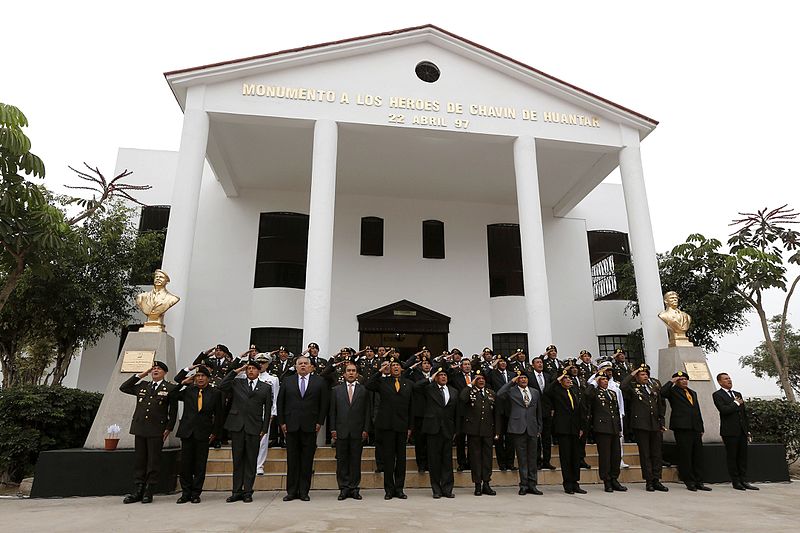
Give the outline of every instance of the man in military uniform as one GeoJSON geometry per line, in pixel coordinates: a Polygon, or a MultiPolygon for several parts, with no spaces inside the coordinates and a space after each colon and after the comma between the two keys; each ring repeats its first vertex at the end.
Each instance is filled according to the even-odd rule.
{"type": "Polygon", "coordinates": [[[468,454],[472,480],[475,486],[474,495],[479,496],[483,494],[494,496],[496,492],[490,486],[492,467],[492,455],[493,439],[495,435],[494,426],[495,393],[486,387],[486,381],[483,369],[477,369],[474,374],[472,384],[464,388],[459,394],[460,405],[463,413],[463,431],[467,438],[468,454]]]}
{"type": "Polygon", "coordinates": [[[532,370],[532,366],[526,360],[526,354],[521,349],[517,349],[517,351],[509,356],[508,369],[512,374],[516,375],[517,371],[525,373],[530,373],[532,370]]]}
{"type": "MultiPolygon", "coordinates": [[[[507,432],[510,413],[510,407],[509,400],[498,398],[495,404],[495,443],[497,463],[501,471],[516,470],[514,463],[514,447],[511,437],[507,432]]],[[[516,374],[511,372],[508,368],[506,357],[498,353],[495,360],[496,366],[487,376],[487,386],[494,391],[499,391],[501,387],[512,380],[516,374]]]]}
{"type": "Polygon", "coordinates": [[[373,350],[370,346],[366,346],[364,350],[364,357],[358,360],[359,372],[365,381],[370,379],[374,373],[376,373],[380,367],[381,361],[375,354],[373,350]]]}
{"type": "Polygon", "coordinates": [[[586,350],[581,350],[579,357],[580,360],[577,364],[581,380],[585,385],[591,377],[595,375],[597,368],[591,361],[591,353],[586,350]]]}
{"type": "Polygon", "coordinates": [[[544,366],[544,370],[552,376],[561,376],[564,365],[558,358],[558,353],[556,345],[549,345],[545,351],[545,355],[543,359],[544,366]]]}
{"type": "Polygon", "coordinates": [[[155,360],[151,368],[137,375],[132,376],[120,386],[120,392],[138,397],[129,432],[135,436],[135,462],[134,471],[135,491],[124,498],[123,503],[127,504],[136,502],[151,503],[155,487],[159,481],[161,453],[164,442],[174,427],[177,419],[178,403],[176,397],[170,398],[169,393],[177,386],[166,381],[165,376],[169,370],[166,364],[155,360]],[[151,375],[151,381],[142,381],[147,375],[151,375]]]}
{"type": "Polygon", "coordinates": [[[203,365],[210,371],[211,375],[210,381],[213,386],[217,386],[219,383],[229,371],[232,363],[232,355],[226,346],[222,344],[218,344],[199,354],[192,363],[194,365],[203,365]]]}
{"type": "MultiPolygon", "coordinates": [[[[449,384],[453,386],[459,393],[472,383],[472,368],[471,361],[466,358],[460,359],[458,368],[451,368],[449,376],[449,384]]],[[[470,469],[469,459],[466,450],[466,436],[463,432],[462,424],[459,422],[462,417],[460,411],[458,415],[459,421],[457,424],[457,432],[455,436],[455,442],[457,462],[457,471],[461,472],[470,469]]]]}
{"type": "Polygon", "coordinates": [[[268,372],[281,380],[286,376],[291,374],[294,370],[294,363],[292,354],[289,352],[285,346],[280,346],[278,350],[269,354],[271,355],[277,352],[277,356],[270,364],[268,368],[268,372]]]}
{"type": "Polygon", "coordinates": [[[553,434],[558,437],[559,454],[564,492],[568,494],[584,494],[587,492],[579,486],[580,474],[580,461],[579,440],[585,432],[585,423],[581,403],[581,396],[573,386],[568,370],[564,369],[556,380],[550,383],[547,387],[545,393],[549,400],[553,413],[553,434]]]}
{"type": "Polygon", "coordinates": [[[626,354],[622,348],[616,348],[614,355],[614,360],[612,364],[613,373],[613,377],[619,384],[628,375],[629,375],[632,370],[631,364],[626,359],[626,354]]]}
{"type": "Polygon", "coordinates": [[[599,457],[599,471],[600,479],[604,481],[605,492],[624,491],[628,489],[619,483],[618,478],[620,473],[621,453],[620,437],[622,429],[619,405],[616,393],[608,388],[609,378],[603,373],[595,377],[596,384],[589,384],[585,390],[584,397],[587,422],[587,427],[592,427],[599,457]]]}
{"type": "Polygon", "coordinates": [[[624,397],[628,412],[628,419],[634,432],[639,452],[641,469],[643,478],[646,482],[646,490],[650,492],[657,491],[665,492],[669,490],[660,481],[662,473],[662,443],[665,419],[665,405],[661,398],[661,389],[650,386],[647,365],[642,365],[624,378],[620,387],[624,397]]]}
{"type": "Polygon", "coordinates": [[[712,489],[703,484],[703,451],[702,436],[704,429],[697,393],[688,387],[688,375],[681,370],[672,375],[672,380],[662,386],[662,395],[671,405],[670,429],[674,432],[677,449],[679,475],[689,491],[711,491],[712,489]]]}
{"type": "Polygon", "coordinates": [[[329,363],[326,359],[319,356],[319,345],[314,342],[309,343],[307,348],[306,353],[313,368],[312,372],[316,374],[320,375],[327,365],[329,363]]]}
{"type": "Polygon", "coordinates": [[[485,347],[482,352],[482,359],[480,362],[479,368],[483,371],[484,376],[488,375],[488,374],[494,367],[494,356],[493,351],[490,347],[485,347]]]}

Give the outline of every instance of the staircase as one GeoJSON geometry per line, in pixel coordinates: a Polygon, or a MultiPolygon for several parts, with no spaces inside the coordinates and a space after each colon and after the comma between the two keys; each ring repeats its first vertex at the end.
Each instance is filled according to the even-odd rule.
{"type": "MultiPolygon", "coordinates": [[[[204,487],[205,491],[230,491],[232,486],[232,473],[233,467],[230,447],[210,450],[204,487]]],[[[256,477],[255,490],[285,490],[286,478],[286,450],[281,448],[271,448],[264,466],[265,475],[256,477]]],[[[327,446],[317,448],[314,464],[314,472],[311,488],[315,490],[326,489],[337,489],[335,450],[327,446]]],[[[383,488],[383,475],[375,472],[375,449],[371,446],[364,446],[362,458],[362,472],[361,489],[383,488]]],[[[623,448],[623,459],[631,467],[621,470],[620,479],[622,483],[642,482],[640,463],[636,444],[625,444],[623,448]]],[[[430,488],[428,473],[418,473],[415,458],[414,447],[410,445],[407,449],[407,470],[405,484],[406,488],[430,488]]],[[[581,470],[581,483],[600,483],[598,471],[598,457],[595,445],[586,444],[586,462],[592,466],[591,470],[581,470]]],[[[502,472],[496,468],[492,475],[492,486],[517,486],[519,482],[518,472],[512,471],[502,472]]],[[[560,485],[562,481],[560,470],[543,470],[538,473],[539,485],[560,485]]],[[[454,467],[455,487],[473,487],[470,472],[455,472],[455,452],[454,454],[454,467]]],[[[664,468],[663,481],[677,481],[677,472],[675,468],[664,468]]],[[[554,445],[551,463],[559,468],[558,447],[554,445]]]]}

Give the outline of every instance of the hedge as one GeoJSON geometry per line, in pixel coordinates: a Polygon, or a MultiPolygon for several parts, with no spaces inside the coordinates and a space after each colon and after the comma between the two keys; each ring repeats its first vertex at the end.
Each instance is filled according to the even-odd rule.
{"type": "Polygon", "coordinates": [[[0,480],[18,482],[27,476],[32,475],[39,453],[46,450],[82,447],[102,398],[102,394],[57,386],[21,386],[8,389],[0,389],[0,480]]]}
{"type": "Polygon", "coordinates": [[[746,404],[749,416],[750,428],[754,442],[782,443],[786,446],[787,460],[790,464],[797,460],[800,453],[800,403],[791,403],[783,399],[769,400],[749,399],[746,404]]]}

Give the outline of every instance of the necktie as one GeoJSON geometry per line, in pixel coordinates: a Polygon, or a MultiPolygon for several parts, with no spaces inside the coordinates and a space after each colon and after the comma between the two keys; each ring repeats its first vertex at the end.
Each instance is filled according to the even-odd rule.
{"type": "Polygon", "coordinates": [[[530,397],[527,388],[525,389],[523,389],[523,399],[525,407],[528,407],[530,402],[530,397]]]}
{"type": "Polygon", "coordinates": [[[692,396],[688,389],[685,389],[685,394],[687,399],[691,405],[694,405],[692,396]]]}
{"type": "Polygon", "coordinates": [[[251,393],[254,392],[255,388],[255,382],[256,381],[252,380],[250,382],[250,387],[251,393]]]}
{"type": "Polygon", "coordinates": [[[304,396],[306,389],[305,376],[301,376],[300,381],[300,391],[301,397],[305,397],[304,396]]]}
{"type": "Polygon", "coordinates": [[[395,382],[394,387],[397,393],[398,392],[400,391],[400,385],[399,378],[395,378],[395,382]]]}
{"type": "Polygon", "coordinates": [[[198,412],[202,410],[203,402],[203,391],[202,389],[198,389],[197,410],[198,412]]]}
{"type": "Polygon", "coordinates": [[[508,381],[507,373],[504,371],[502,374],[504,379],[504,383],[507,383],[508,381]]]}
{"type": "Polygon", "coordinates": [[[569,389],[567,389],[568,399],[569,397],[571,408],[574,410],[575,407],[573,398],[569,389]]]}
{"type": "Polygon", "coordinates": [[[543,377],[544,376],[540,373],[537,374],[537,379],[540,389],[543,390],[544,388],[543,377]]]}
{"type": "Polygon", "coordinates": [[[443,401],[446,405],[447,401],[445,393],[445,389],[444,386],[440,386],[440,392],[442,396],[443,401]]]}
{"type": "Polygon", "coordinates": [[[349,404],[352,404],[353,394],[353,383],[348,383],[348,400],[349,404]]]}
{"type": "Polygon", "coordinates": [[[735,400],[735,396],[732,390],[730,390],[728,391],[731,398],[735,400]]]}
{"type": "Polygon", "coordinates": [[[471,378],[469,374],[465,374],[465,381],[467,385],[470,385],[471,383],[471,378]]]}

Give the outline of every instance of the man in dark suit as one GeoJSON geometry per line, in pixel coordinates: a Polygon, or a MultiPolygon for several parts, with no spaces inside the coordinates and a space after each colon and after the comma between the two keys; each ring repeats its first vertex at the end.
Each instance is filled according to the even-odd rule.
{"type": "Polygon", "coordinates": [[[639,452],[642,476],[646,483],[646,491],[651,492],[657,491],[664,492],[669,490],[660,481],[662,473],[662,445],[665,420],[665,405],[661,396],[661,388],[651,384],[649,374],[649,366],[643,364],[623,379],[620,386],[626,405],[626,412],[630,426],[634,433],[639,452]]]}
{"type": "MultiPolygon", "coordinates": [[[[424,415],[425,402],[421,390],[414,389],[413,394],[413,408],[414,414],[412,426],[412,434],[415,450],[415,458],[419,473],[429,470],[427,454],[427,440],[422,430],[424,415]]],[[[412,361],[417,357],[417,361],[412,363],[404,372],[404,376],[415,383],[423,380],[427,382],[431,374],[432,367],[429,356],[430,352],[426,349],[409,359],[412,361]]]]}
{"type": "Polygon", "coordinates": [[[346,362],[344,374],[345,382],[332,388],[328,422],[331,429],[331,435],[336,447],[337,475],[337,483],[340,490],[338,500],[344,500],[347,496],[360,501],[361,460],[364,442],[368,437],[368,433],[371,422],[371,394],[357,381],[358,371],[355,362],[346,362]]]}
{"type": "Polygon", "coordinates": [[[497,393],[499,400],[508,399],[510,407],[510,413],[507,432],[511,434],[516,453],[519,466],[519,495],[531,494],[542,495],[541,491],[537,488],[537,481],[538,475],[536,466],[537,448],[537,442],[541,433],[542,423],[542,397],[537,389],[528,386],[529,382],[528,375],[520,371],[510,382],[502,386],[497,393]]]}
{"type": "MultiPolygon", "coordinates": [[[[498,466],[501,471],[516,470],[514,466],[514,447],[511,438],[507,431],[510,408],[508,399],[498,399],[495,405],[495,447],[498,466]]],[[[509,370],[507,360],[502,354],[497,354],[496,359],[496,367],[489,372],[487,386],[494,391],[498,391],[516,375],[509,370]]]]}
{"type": "Polygon", "coordinates": [[[247,503],[252,502],[253,486],[256,476],[258,451],[261,438],[267,433],[272,405],[272,390],[269,384],[259,380],[260,365],[252,359],[244,365],[229,372],[218,386],[219,390],[229,392],[231,396],[231,408],[224,425],[231,435],[233,466],[233,479],[232,494],[225,500],[229,503],[240,501],[247,503]],[[235,379],[241,371],[246,371],[246,379],[235,379]]]}
{"type": "Polygon", "coordinates": [[[537,465],[538,469],[543,469],[554,470],[557,468],[551,463],[552,445],[552,429],[553,425],[552,410],[549,400],[545,394],[546,387],[553,381],[553,377],[544,370],[544,361],[542,357],[538,356],[532,360],[532,372],[528,373],[530,387],[538,391],[542,405],[542,416],[541,437],[538,441],[538,461],[537,465]]]}
{"type": "Polygon", "coordinates": [[[123,503],[132,503],[136,502],[151,503],[154,489],[159,480],[160,461],[163,444],[174,427],[177,417],[177,400],[169,397],[169,393],[177,386],[164,380],[168,367],[162,361],[154,361],[152,368],[137,375],[132,376],[120,386],[120,392],[138,397],[129,432],[135,436],[135,464],[134,469],[135,491],[124,498],[123,503]],[[141,381],[150,373],[152,381],[141,381]]]}
{"type": "Polygon", "coordinates": [[[662,393],[665,400],[669,401],[671,412],[669,428],[674,431],[678,457],[678,468],[680,477],[689,491],[708,491],[713,490],[703,484],[703,454],[702,435],[704,431],[703,421],[696,392],[688,388],[688,375],[681,370],[672,375],[672,380],[662,386],[662,393]]]}
{"type": "Polygon", "coordinates": [[[380,397],[375,423],[383,457],[385,499],[389,500],[395,497],[402,499],[408,498],[403,491],[405,481],[406,461],[406,444],[410,436],[413,413],[412,391],[413,383],[402,375],[403,370],[400,360],[393,356],[388,361],[384,361],[379,371],[364,385],[380,397]]]}
{"type": "Polygon", "coordinates": [[[494,496],[496,492],[490,487],[492,468],[492,458],[493,438],[495,434],[494,421],[495,417],[494,412],[496,404],[495,393],[486,387],[486,381],[483,369],[477,369],[474,374],[472,384],[461,391],[459,397],[462,416],[462,430],[466,434],[472,481],[475,486],[474,495],[479,496],[483,494],[494,496]]]}
{"type": "Polygon", "coordinates": [[[719,373],[716,378],[721,388],[713,393],[713,401],[720,414],[720,431],[726,450],[727,465],[733,488],[740,490],[760,490],[755,486],[749,483],[746,478],[747,470],[747,447],[751,437],[747,412],[744,399],[739,392],[733,391],[731,377],[726,373],[719,373]]]}
{"type": "Polygon", "coordinates": [[[192,365],[180,371],[174,378],[181,386],[170,391],[170,397],[174,396],[185,404],[176,436],[181,439],[181,466],[180,479],[182,494],[176,503],[181,504],[188,502],[199,503],[205,479],[209,445],[221,431],[223,414],[222,393],[210,385],[211,373],[207,367],[200,365],[192,365]],[[196,374],[187,377],[188,372],[196,369],[196,374]]]}
{"type": "Polygon", "coordinates": [[[618,480],[620,472],[621,452],[621,446],[620,439],[622,428],[618,398],[615,392],[608,388],[609,378],[605,373],[601,373],[596,376],[596,385],[590,384],[585,388],[584,399],[585,415],[587,419],[587,426],[592,428],[597,448],[599,459],[599,474],[604,483],[605,492],[627,491],[627,488],[621,485],[618,480]]]}
{"type": "Polygon", "coordinates": [[[291,501],[298,498],[305,502],[310,500],[309,494],[313,469],[313,462],[316,449],[316,437],[326,418],[329,406],[329,387],[324,378],[312,373],[312,367],[308,357],[302,356],[295,361],[296,374],[285,377],[281,383],[278,399],[278,409],[277,413],[279,426],[286,439],[287,449],[287,494],[282,500],[291,501]]]}
{"type": "Polygon", "coordinates": [[[420,438],[426,437],[431,488],[434,500],[442,497],[453,498],[454,478],[452,460],[452,444],[455,431],[457,411],[458,393],[454,387],[448,385],[448,373],[445,366],[440,366],[431,377],[418,381],[413,388],[421,393],[414,399],[419,398],[423,405],[423,418],[420,438]]]}
{"type": "MultiPolygon", "coordinates": [[[[459,363],[458,367],[451,369],[449,377],[449,382],[459,393],[472,382],[472,362],[467,358],[462,358],[459,363]]],[[[457,424],[457,432],[455,436],[455,442],[457,462],[457,468],[458,472],[470,469],[469,459],[466,450],[466,436],[461,429],[461,425],[459,421],[457,424]]],[[[458,412],[457,416],[460,420],[462,415],[458,412]]]]}
{"type": "Polygon", "coordinates": [[[579,486],[580,474],[580,439],[585,431],[585,421],[582,415],[581,396],[573,385],[569,374],[569,370],[565,368],[557,379],[547,386],[545,393],[549,400],[553,410],[553,433],[558,438],[559,454],[564,492],[568,494],[583,494],[587,493],[579,486]]]}

